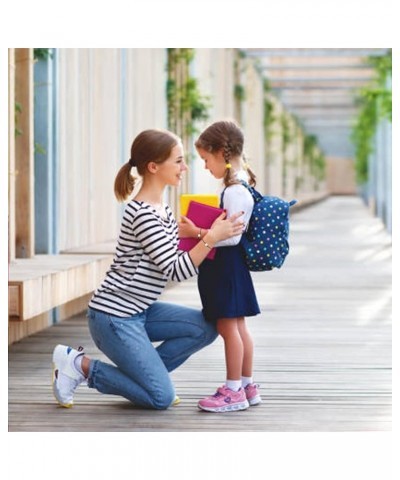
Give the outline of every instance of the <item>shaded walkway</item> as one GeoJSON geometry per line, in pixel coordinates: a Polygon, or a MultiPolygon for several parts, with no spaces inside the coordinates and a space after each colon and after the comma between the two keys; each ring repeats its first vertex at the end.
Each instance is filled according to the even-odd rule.
{"type": "MultiPolygon", "coordinates": [[[[391,240],[378,219],[372,217],[358,197],[333,197],[292,215],[291,253],[281,271],[253,274],[263,314],[248,321],[255,340],[255,380],[260,383],[264,403],[240,413],[210,414],[196,410],[197,399],[212,392],[224,379],[223,345],[219,340],[193,357],[172,375],[182,401],[179,406],[160,412],[137,409],[121,398],[101,395],[82,386],[75,396],[75,406],[71,409],[58,408],[54,402],[50,387],[52,348],[58,343],[84,346],[92,357],[102,358],[90,339],[84,315],[80,315],[12,345],[9,350],[9,431],[206,431],[387,431],[391,429],[391,240]]],[[[199,306],[195,280],[168,289],[164,299],[199,306]]]]}

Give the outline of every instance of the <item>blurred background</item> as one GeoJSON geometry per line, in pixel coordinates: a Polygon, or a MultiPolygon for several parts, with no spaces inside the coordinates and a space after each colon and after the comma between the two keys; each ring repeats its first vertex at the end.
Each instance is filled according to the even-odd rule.
{"type": "Polygon", "coordinates": [[[131,142],[139,132],[148,128],[165,128],[175,132],[183,139],[189,170],[179,190],[171,189],[165,199],[178,215],[179,194],[184,193],[218,193],[219,186],[196,155],[193,144],[200,131],[215,120],[234,118],[244,130],[246,156],[257,176],[257,188],[264,193],[298,200],[299,209],[333,195],[359,195],[372,214],[380,218],[390,234],[392,226],[391,155],[391,121],[392,107],[391,86],[392,56],[389,48],[259,48],[88,49],[10,48],[9,53],[9,302],[9,344],[84,309],[88,298],[108,267],[116,241],[123,207],[114,199],[113,184],[117,170],[129,159],[131,142]]]}

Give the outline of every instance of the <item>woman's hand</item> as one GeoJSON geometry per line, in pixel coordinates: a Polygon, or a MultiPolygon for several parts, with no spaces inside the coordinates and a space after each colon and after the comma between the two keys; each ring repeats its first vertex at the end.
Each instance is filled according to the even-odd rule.
{"type": "MultiPolygon", "coordinates": [[[[217,242],[234,236],[241,235],[244,229],[244,222],[238,218],[243,215],[244,212],[238,212],[226,219],[226,212],[224,212],[214,221],[211,227],[204,236],[201,241],[198,242],[196,246],[191,249],[189,253],[191,259],[194,265],[198,267],[206,257],[209,252],[217,242]]],[[[194,236],[198,236],[196,230],[194,236]]],[[[193,224],[196,229],[198,228],[193,224]]]]}
{"type": "Polygon", "coordinates": [[[178,224],[178,232],[179,238],[192,238],[196,237],[200,230],[190,219],[185,216],[181,216],[181,220],[178,224]]]}
{"type": "Polygon", "coordinates": [[[238,212],[232,215],[226,220],[226,213],[224,212],[215,220],[208,232],[206,236],[209,242],[214,244],[222,240],[242,234],[245,226],[243,221],[239,219],[245,212],[238,212]]]}

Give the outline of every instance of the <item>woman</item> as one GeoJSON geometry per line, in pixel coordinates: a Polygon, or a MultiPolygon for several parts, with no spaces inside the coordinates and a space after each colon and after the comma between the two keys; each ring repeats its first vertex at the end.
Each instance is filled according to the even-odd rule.
{"type": "Polygon", "coordinates": [[[178,186],[184,173],[187,169],[181,140],[171,132],[160,130],[145,130],[134,139],[129,160],[119,171],[115,180],[114,189],[117,199],[123,202],[133,191],[136,179],[131,176],[131,168],[135,166],[142,179],[142,184],[136,196],[126,205],[114,260],[104,280],[89,302],[88,315],[90,333],[97,347],[112,361],[114,365],[98,360],[92,360],[80,349],[76,350],[63,345],[56,346],[53,353],[54,374],[53,391],[58,403],[65,407],[72,407],[75,389],[83,382],[103,393],[119,395],[140,406],[157,409],[165,409],[178,400],[168,372],[175,369],[194,353],[212,342],[217,336],[214,326],[205,322],[201,311],[181,306],[157,301],[169,280],[182,281],[197,274],[199,266],[215,243],[239,234],[243,229],[243,222],[238,220],[240,212],[224,220],[225,213],[217,219],[205,237],[189,252],[178,251],[178,228],[170,208],[162,202],[166,186],[178,186]],[[156,349],[151,342],[161,342],[156,349]]]}

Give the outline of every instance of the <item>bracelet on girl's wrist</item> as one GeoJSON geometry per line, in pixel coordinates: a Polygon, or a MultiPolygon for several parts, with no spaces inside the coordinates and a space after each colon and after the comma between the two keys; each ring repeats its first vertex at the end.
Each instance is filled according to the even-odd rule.
{"type": "Polygon", "coordinates": [[[197,237],[200,241],[201,238],[202,230],[200,227],[199,232],[197,235],[197,237]]]}

